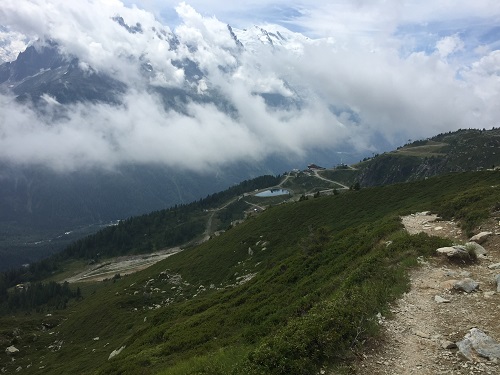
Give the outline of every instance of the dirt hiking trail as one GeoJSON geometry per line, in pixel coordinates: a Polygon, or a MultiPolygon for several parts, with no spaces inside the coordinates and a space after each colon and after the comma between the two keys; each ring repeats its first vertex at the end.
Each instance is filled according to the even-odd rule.
{"type": "MultiPolygon", "coordinates": [[[[460,353],[456,346],[472,328],[478,328],[499,343],[500,339],[500,293],[496,293],[495,275],[500,274],[500,269],[491,269],[487,267],[500,262],[500,223],[490,218],[479,230],[493,232],[482,245],[488,252],[475,263],[467,265],[450,262],[445,255],[428,259],[420,259],[421,267],[411,272],[411,290],[390,307],[393,314],[389,319],[379,315],[379,322],[382,326],[382,339],[376,342],[378,346],[367,349],[361,356],[361,360],[354,366],[357,374],[387,374],[396,375],[414,374],[423,375],[446,374],[500,374],[500,366],[496,359],[490,360],[477,356],[470,360],[460,353]],[[468,277],[479,283],[479,290],[469,293],[453,290],[453,284],[457,281],[468,277]]],[[[454,222],[441,220],[435,215],[424,212],[403,217],[402,221],[407,231],[413,234],[420,232],[451,238],[456,243],[465,244],[468,240],[454,222]]]]}

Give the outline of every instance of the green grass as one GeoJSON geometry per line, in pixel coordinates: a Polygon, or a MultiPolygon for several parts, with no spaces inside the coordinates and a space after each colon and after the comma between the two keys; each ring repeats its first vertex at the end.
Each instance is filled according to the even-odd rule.
{"type": "MultiPolygon", "coordinates": [[[[339,182],[347,186],[351,186],[356,182],[358,178],[359,172],[358,170],[348,169],[337,169],[333,170],[328,170],[320,171],[319,174],[324,177],[331,180],[339,182]]],[[[339,188],[338,186],[335,187],[339,188]]]]}
{"type": "Polygon", "coordinates": [[[419,146],[410,145],[400,148],[394,152],[401,153],[415,156],[424,157],[431,157],[437,155],[441,156],[445,156],[446,154],[440,152],[449,144],[443,142],[439,142],[428,140],[430,141],[426,141],[424,145],[417,145],[419,146]]]}
{"type": "Polygon", "coordinates": [[[249,348],[245,347],[232,347],[228,348],[223,348],[205,355],[197,356],[192,357],[169,368],[160,372],[163,375],[173,375],[194,374],[213,375],[236,374],[238,370],[238,365],[245,361],[249,351],[249,348]]]}
{"type": "Polygon", "coordinates": [[[44,281],[51,281],[62,282],[66,279],[80,272],[88,265],[88,261],[82,260],[67,260],[62,262],[60,266],[60,270],[56,273],[50,277],[44,281]]]}
{"type": "Polygon", "coordinates": [[[340,187],[336,184],[322,180],[318,178],[301,173],[295,177],[291,177],[283,184],[283,188],[293,191],[294,195],[298,195],[312,193],[321,190],[336,188],[340,187]]]}

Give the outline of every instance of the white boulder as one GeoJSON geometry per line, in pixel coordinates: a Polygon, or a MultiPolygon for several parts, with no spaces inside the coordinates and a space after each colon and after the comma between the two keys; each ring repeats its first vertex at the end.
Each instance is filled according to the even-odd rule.
{"type": "Polygon", "coordinates": [[[10,346],[5,349],[6,354],[10,355],[14,355],[18,353],[20,351],[14,346],[10,346]]]}

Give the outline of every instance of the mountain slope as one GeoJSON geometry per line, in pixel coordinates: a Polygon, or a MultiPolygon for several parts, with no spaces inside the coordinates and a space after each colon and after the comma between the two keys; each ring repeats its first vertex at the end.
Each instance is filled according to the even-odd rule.
{"type": "Polygon", "coordinates": [[[426,140],[413,142],[393,152],[384,154],[368,162],[366,166],[362,164],[358,166],[361,170],[359,178],[362,185],[377,185],[419,179],[449,172],[456,172],[470,170],[493,168],[500,165],[500,129],[483,130],[469,129],[439,135],[426,140]]]}
{"type": "Polygon", "coordinates": [[[31,45],[25,51],[21,52],[15,61],[0,65],[0,85],[7,93],[10,89],[19,101],[39,103],[47,95],[54,99],[59,103],[66,104],[81,101],[118,103],[120,94],[123,94],[126,88],[125,84],[107,75],[99,73],[91,69],[82,69],[77,57],[65,56],[60,53],[55,43],[49,41],[48,45],[35,46],[31,45]]]}
{"type": "Polygon", "coordinates": [[[12,326],[21,330],[15,345],[21,350],[15,364],[4,363],[8,370],[34,363],[25,373],[57,373],[74,371],[88,373],[138,373],[193,374],[202,371],[211,374],[230,373],[269,374],[312,373],[333,363],[340,363],[349,358],[350,351],[377,329],[372,316],[384,309],[384,305],[405,290],[404,268],[415,263],[415,256],[429,254],[446,242],[425,236],[410,236],[401,231],[400,214],[432,208],[445,217],[454,217],[470,230],[491,214],[500,196],[500,175],[496,172],[455,173],[406,184],[366,189],[274,207],[200,246],[185,250],[139,273],[99,284],[81,285],[84,299],[70,304],[67,310],[51,311],[53,328],[38,332],[36,342],[31,342],[31,327],[47,319],[44,312],[28,317],[2,317],[1,324],[5,345],[10,344],[12,326]],[[122,347],[122,352],[108,361],[109,353],[122,347]],[[48,349],[56,340],[58,344],[55,350],[48,349]]]}
{"type": "Polygon", "coordinates": [[[428,139],[415,141],[393,151],[374,156],[350,167],[342,165],[335,170],[325,171],[320,173],[351,186],[356,182],[364,186],[375,186],[422,179],[445,173],[492,169],[500,166],[500,128],[494,128],[489,130],[467,129],[441,134],[428,139]]]}

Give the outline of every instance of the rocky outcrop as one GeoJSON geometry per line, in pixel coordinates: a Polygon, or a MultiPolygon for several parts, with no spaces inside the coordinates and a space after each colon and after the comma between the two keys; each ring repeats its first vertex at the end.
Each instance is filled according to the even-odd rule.
{"type": "Polygon", "coordinates": [[[460,261],[470,261],[474,258],[472,258],[470,253],[466,247],[461,245],[454,245],[456,246],[438,248],[436,251],[438,254],[445,255],[451,260],[460,261]]]}
{"type": "Polygon", "coordinates": [[[450,300],[442,297],[438,295],[435,295],[434,299],[436,303],[450,303],[450,300]]]}
{"type": "Polygon", "coordinates": [[[20,351],[14,346],[10,346],[5,349],[6,354],[10,355],[14,355],[18,353],[20,351]]]}
{"type": "Polygon", "coordinates": [[[479,283],[470,278],[466,278],[456,282],[452,287],[456,290],[463,291],[467,293],[471,293],[479,288],[479,283]]]}
{"type": "Polygon", "coordinates": [[[466,335],[462,341],[456,342],[459,350],[466,358],[472,361],[478,361],[482,358],[492,361],[498,361],[500,358],[500,345],[494,339],[487,335],[482,331],[476,328],[472,328],[466,335]]]}
{"type": "Polygon", "coordinates": [[[109,356],[108,359],[109,360],[121,353],[126,347],[127,346],[123,346],[118,349],[112,351],[109,356]]]}
{"type": "Polygon", "coordinates": [[[486,249],[478,243],[476,242],[469,242],[465,244],[465,249],[469,249],[475,253],[477,257],[485,256],[487,253],[486,249]]]}
{"type": "Polygon", "coordinates": [[[55,352],[60,351],[64,342],[63,340],[56,340],[56,341],[47,347],[52,351],[55,352]]]}
{"type": "Polygon", "coordinates": [[[479,244],[480,244],[486,241],[487,238],[492,235],[492,232],[487,231],[489,232],[484,231],[477,234],[472,237],[471,237],[469,241],[478,243],[479,244]]]}

